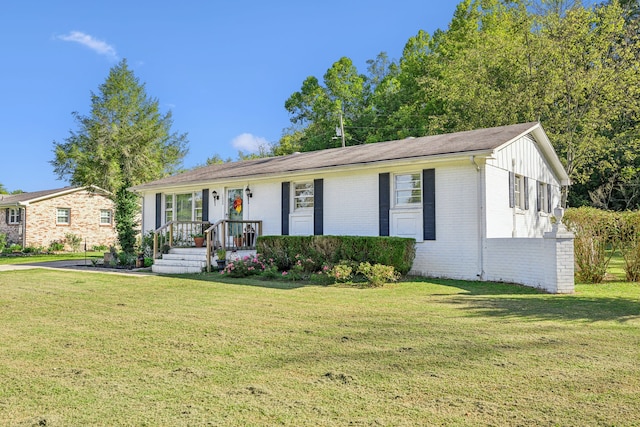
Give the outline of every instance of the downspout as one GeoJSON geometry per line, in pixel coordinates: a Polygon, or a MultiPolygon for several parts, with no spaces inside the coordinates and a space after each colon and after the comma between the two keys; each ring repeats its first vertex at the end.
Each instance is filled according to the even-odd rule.
{"type": "Polygon", "coordinates": [[[470,158],[471,163],[475,166],[476,171],[477,193],[477,234],[478,268],[476,276],[477,276],[479,280],[484,280],[484,255],[483,257],[484,249],[484,204],[482,176],[482,170],[480,166],[476,161],[475,156],[471,155],[470,158]]]}
{"type": "Polygon", "coordinates": [[[22,246],[23,248],[27,246],[27,206],[23,206],[23,213],[22,222],[21,227],[22,225],[22,246]]]}
{"type": "MultiPolygon", "coordinates": [[[[514,205],[512,209],[512,238],[515,238],[517,235],[517,220],[516,213],[517,207],[516,209],[517,204],[514,199],[514,205]]],[[[516,181],[515,172],[515,165],[516,163],[515,158],[512,158],[512,168],[514,180],[514,187],[515,185],[515,179],[516,181]]]]}

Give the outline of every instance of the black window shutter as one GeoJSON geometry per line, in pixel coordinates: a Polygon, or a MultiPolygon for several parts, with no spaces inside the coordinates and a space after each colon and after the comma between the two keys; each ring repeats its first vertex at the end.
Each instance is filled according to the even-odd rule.
{"type": "Polygon", "coordinates": [[[379,176],[379,236],[389,236],[390,232],[389,214],[390,210],[390,173],[380,173],[379,176]]]}
{"type": "Polygon", "coordinates": [[[162,223],[162,193],[156,193],[155,198],[156,198],[155,205],[156,203],[155,222],[155,228],[157,229],[161,227],[162,223]]]}
{"type": "Polygon", "coordinates": [[[9,215],[10,209],[8,208],[6,208],[5,213],[5,223],[8,224],[9,224],[9,215]]]}
{"type": "Polygon", "coordinates": [[[290,182],[282,182],[281,199],[282,203],[281,208],[282,213],[281,224],[281,235],[289,235],[289,224],[290,202],[290,182]]]}
{"type": "Polygon", "coordinates": [[[513,172],[509,172],[509,207],[513,208],[514,206],[515,208],[515,188],[514,190],[515,175],[513,172]]]}
{"type": "Polygon", "coordinates": [[[425,169],[423,172],[423,222],[424,240],[436,240],[436,224],[435,193],[435,169],[425,169]]]}
{"type": "Polygon", "coordinates": [[[547,210],[550,214],[552,211],[552,204],[551,195],[552,197],[551,185],[547,185],[547,210]]]}
{"type": "Polygon", "coordinates": [[[314,182],[314,235],[323,235],[323,179],[315,179],[314,182]]]}
{"type": "Polygon", "coordinates": [[[542,209],[542,205],[541,200],[543,188],[542,187],[542,183],[537,181],[536,184],[537,193],[536,196],[536,207],[539,213],[542,209]]]}
{"type": "Polygon", "coordinates": [[[202,221],[209,221],[209,190],[207,189],[202,189],[202,221]]]}
{"type": "Polygon", "coordinates": [[[529,209],[529,192],[528,181],[528,177],[525,176],[523,179],[524,193],[524,209],[527,210],[529,209]]]}

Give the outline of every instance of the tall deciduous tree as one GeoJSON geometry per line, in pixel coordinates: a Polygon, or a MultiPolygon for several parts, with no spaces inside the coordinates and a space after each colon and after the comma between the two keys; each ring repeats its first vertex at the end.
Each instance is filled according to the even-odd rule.
{"type": "Polygon", "coordinates": [[[148,96],[145,89],[128,66],[125,59],[110,70],[108,77],[100,87],[98,93],[91,93],[91,112],[88,116],[73,112],[79,130],[70,132],[70,136],[63,142],[54,142],[55,158],[51,162],[58,177],[79,186],[96,185],[113,193],[127,210],[115,213],[121,224],[117,226],[119,238],[123,251],[132,251],[131,232],[134,223],[131,217],[130,196],[126,194],[126,187],[160,178],[173,172],[181,162],[187,151],[187,134],[177,134],[171,130],[172,122],[171,113],[161,114],[157,100],[148,96]]]}

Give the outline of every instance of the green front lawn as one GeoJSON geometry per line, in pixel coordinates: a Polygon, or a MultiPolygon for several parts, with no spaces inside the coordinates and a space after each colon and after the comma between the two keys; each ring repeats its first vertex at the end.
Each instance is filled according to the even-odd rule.
{"type": "MultiPolygon", "coordinates": [[[[27,264],[39,262],[57,261],[66,260],[83,260],[85,257],[85,252],[78,252],[74,253],[68,252],[63,252],[65,253],[30,255],[31,254],[10,255],[4,254],[0,256],[0,265],[21,264],[27,264]]],[[[86,254],[87,259],[103,259],[104,252],[89,251],[86,254]]]]}
{"type": "Polygon", "coordinates": [[[238,425],[342,426],[487,425],[636,425],[640,417],[640,285],[614,282],[601,285],[578,285],[575,295],[550,295],[514,285],[438,280],[406,282],[375,289],[311,286],[295,283],[223,279],[214,274],[176,278],[155,276],[137,277],[45,270],[0,272],[0,425],[238,425]]]}

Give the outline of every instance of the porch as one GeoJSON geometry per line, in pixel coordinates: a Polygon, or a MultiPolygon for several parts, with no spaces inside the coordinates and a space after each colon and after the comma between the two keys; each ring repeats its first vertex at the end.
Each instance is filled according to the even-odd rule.
{"type": "MultiPolygon", "coordinates": [[[[153,237],[153,260],[165,259],[164,255],[169,255],[166,259],[172,259],[176,253],[185,252],[177,249],[183,248],[200,249],[188,255],[192,258],[204,258],[204,269],[211,272],[211,264],[214,258],[215,251],[222,249],[236,254],[240,253],[255,254],[257,237],[262,235],[262,220],[229,220],[225,219],[212,224],[207,221],[171,221],[155,230],[153,237]]],[[[197,264],[193,264],[194,270],[197,264]]]]}

